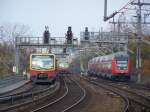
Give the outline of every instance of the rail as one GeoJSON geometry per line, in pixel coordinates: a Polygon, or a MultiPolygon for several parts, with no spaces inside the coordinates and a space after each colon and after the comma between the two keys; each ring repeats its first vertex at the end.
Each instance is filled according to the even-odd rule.
{"type": "Polygon", "coordinates": [[[31,112],[35,112],[39,111],[43,109],[56,103],[63,99],[68,93],[69,91],[68,87],[65,81],[65,85],[66,91],[61,97],[50,103],[41,107],[31,111],[31,112]]]}
{"type": "MultiPolygon", "coordinates": [[[[19,103],[18,105],[18,103],[14,105],[4,108],[1,108],[0,111],[1,112],[12,110],[16,110],[15,109],[23,107],[38,101],[54,93],[59,90],[60,84],[61,83],[56,83],[58,84],[54,84],[56,85],[52,88],[55,88],[53,90],[49,92],[49,94],[44,95],[40,97],[37,97],[35,100],[34,97],[33,96],[36,96],[35,95],[36,94],[32,94],[30,95],[34,95],[31,97],[33,98],[32,100],[28,100],[22,103],[19,103]]],[[[46,89],[42,91],[38,91],[41,93],[44,91],[48,91],[46,89]]]]}

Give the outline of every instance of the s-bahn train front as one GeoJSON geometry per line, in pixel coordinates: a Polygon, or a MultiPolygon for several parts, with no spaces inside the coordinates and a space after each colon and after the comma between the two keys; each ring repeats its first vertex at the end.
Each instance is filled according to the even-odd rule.
{"type": "Polygon", "coordinates": [[[61,75],[70,74],[71,73],[69,69],[69,63],[67,59],[65,58],[61,58],[60,60],[59,58],[58,65],[58,74],[61,75]]]}
{"type": "Polygon", "coordinates": [[[54,54],[31,54],[30,57],[30,80],[31,80],[36,83],[37,82],[46,82],[53,83],[55,81],[57,73],[57,65],[56,58],[54,54]]]}

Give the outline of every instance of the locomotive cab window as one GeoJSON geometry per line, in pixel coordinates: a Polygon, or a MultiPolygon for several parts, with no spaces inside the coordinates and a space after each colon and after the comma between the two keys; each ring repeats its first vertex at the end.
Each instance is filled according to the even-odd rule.
{"type": "Polygon", "coordinates": [[[116,63],[117,61],[117,69],[122,70],[124,70],[128,69],[128,58],[126,57],[119,57],[115,59],[117,59],[116,63]]]}
{"type": "Polygon", "coordinates": [[[54,56],[50,55],[32,55],[31,66],[33,69],[49,69],[54,68],[54,56]]]}

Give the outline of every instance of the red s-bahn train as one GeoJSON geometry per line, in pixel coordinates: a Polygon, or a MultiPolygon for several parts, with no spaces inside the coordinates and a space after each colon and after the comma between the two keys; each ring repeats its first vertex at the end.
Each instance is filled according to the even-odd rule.
{"type": "Polygon", "coordinates": [[[69,63],[67,59],[65,58],[60,58],[58,61],[58,74],[61,75],[70,74],[71,73],[69,67],[69,63]]]}
{"type": "Polygon", "coordinates": [[[57,60],[54,54],[31,54],[30,57],[30,80],[36,83],[44,82],[53,83],[54,83],[55,79],[56,81],[57,69],[57,60]]]}
{"type": "Polygon", "coordinates": [[[88,62],[88,73],[93,75],[97,75],[98,76],[107,78],[115,80],[128,80],[130,79],[131,71],[131,60],[128,54],[124,52],[119,52],[112,54],[103,56],[99,56],[92,59],[88,62]]]}

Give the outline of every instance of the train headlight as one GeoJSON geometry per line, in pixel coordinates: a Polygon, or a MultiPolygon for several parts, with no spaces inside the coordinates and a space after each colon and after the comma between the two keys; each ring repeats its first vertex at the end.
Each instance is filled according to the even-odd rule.
{"type": "Polygon", "coordinates": [[[32,61],[32,65],[36,65],[37,63],[37,61],[32,61]]]}

